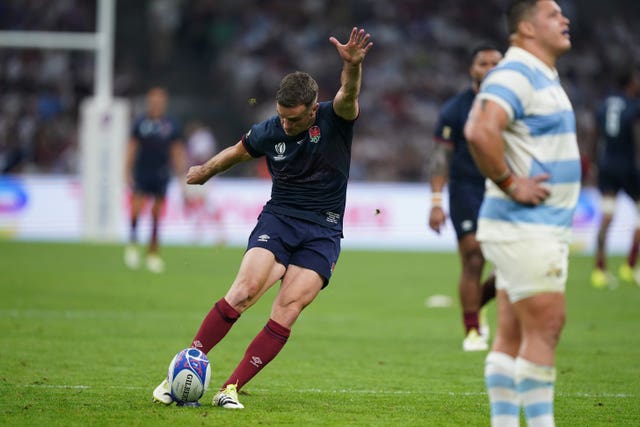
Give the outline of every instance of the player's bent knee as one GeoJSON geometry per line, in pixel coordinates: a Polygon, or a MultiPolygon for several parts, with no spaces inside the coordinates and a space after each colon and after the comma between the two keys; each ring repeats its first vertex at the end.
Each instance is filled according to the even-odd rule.
{"type": "Polygon", "coordinates": [[[261,292],[263,284],[256,280],[244,279],[234,283],[232,287],[227,294],[227,298],[232,306],[238,310],[242,311],[254,304],[258,299],[262,292],[261,292]]]}

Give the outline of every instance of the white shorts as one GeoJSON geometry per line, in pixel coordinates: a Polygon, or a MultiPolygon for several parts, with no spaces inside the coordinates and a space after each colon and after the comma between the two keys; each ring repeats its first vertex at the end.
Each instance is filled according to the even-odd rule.
{"type": "Polygon", "coordinates": [[[507,292],[510,301],[515,302],[537,294],[551,292],[564,292],[568,273],[568,263],[569,245],[565,242],[541,240],[525,240],[509,242],[481,242],[482,251],[486,259],[494,265],[496,270],[496,288],[507,292]]]}

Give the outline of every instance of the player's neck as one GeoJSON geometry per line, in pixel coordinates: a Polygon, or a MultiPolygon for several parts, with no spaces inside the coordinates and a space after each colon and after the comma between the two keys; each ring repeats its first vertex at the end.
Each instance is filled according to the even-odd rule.
{"type": "Polygon", "coordinates": [[[513,43],[513,45],[522,49],[528,52],[537,58],[551,69],[555,69],[555,67],[558,56],[533,41],[521,40],[513,43]]]}

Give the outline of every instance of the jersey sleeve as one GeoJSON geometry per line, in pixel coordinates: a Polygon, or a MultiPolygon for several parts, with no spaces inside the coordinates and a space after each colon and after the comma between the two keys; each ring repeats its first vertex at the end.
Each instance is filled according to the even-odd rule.
{"type": "Polygon", "coordinates": [[[525,64],[514,61],[502,64],[490,71],[485,78],[481,86],[480,91],[477,97],[482,100],[490,100],[495,102],[501,106],[507,113],[511,121],[521,119],[525,116],[527,105],[533,93],[533,87],[532,82],[535,78],[535,72],[525,64]]]}
{"type": "Polygon", "coordinates": [[[260,136],[264,134],[263,123],[252,126],[250,130],[243,135],[241,140],[245,148],[250,155],[255,158],[263,156],[265,154],[261,144],[261,140],[260,136]]]}

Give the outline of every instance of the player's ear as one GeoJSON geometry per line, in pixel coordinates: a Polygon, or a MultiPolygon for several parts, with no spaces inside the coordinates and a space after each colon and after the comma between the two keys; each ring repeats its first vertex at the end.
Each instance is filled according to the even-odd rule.
{"type": "Polygon", "coordinates": [[[314,114],[317,112],[317,111],[319,107],[319,103],[317,102],[312,106],[311,113],[314,114]]]}
{"type": "Polygon", "coordinates": [[[524,36],[525,37],[529,38],[534,37],[535,31],[535,29],[533,23],[527,20],[523,20],[519,22],[518,27],[518,32],[524,36]]]}

